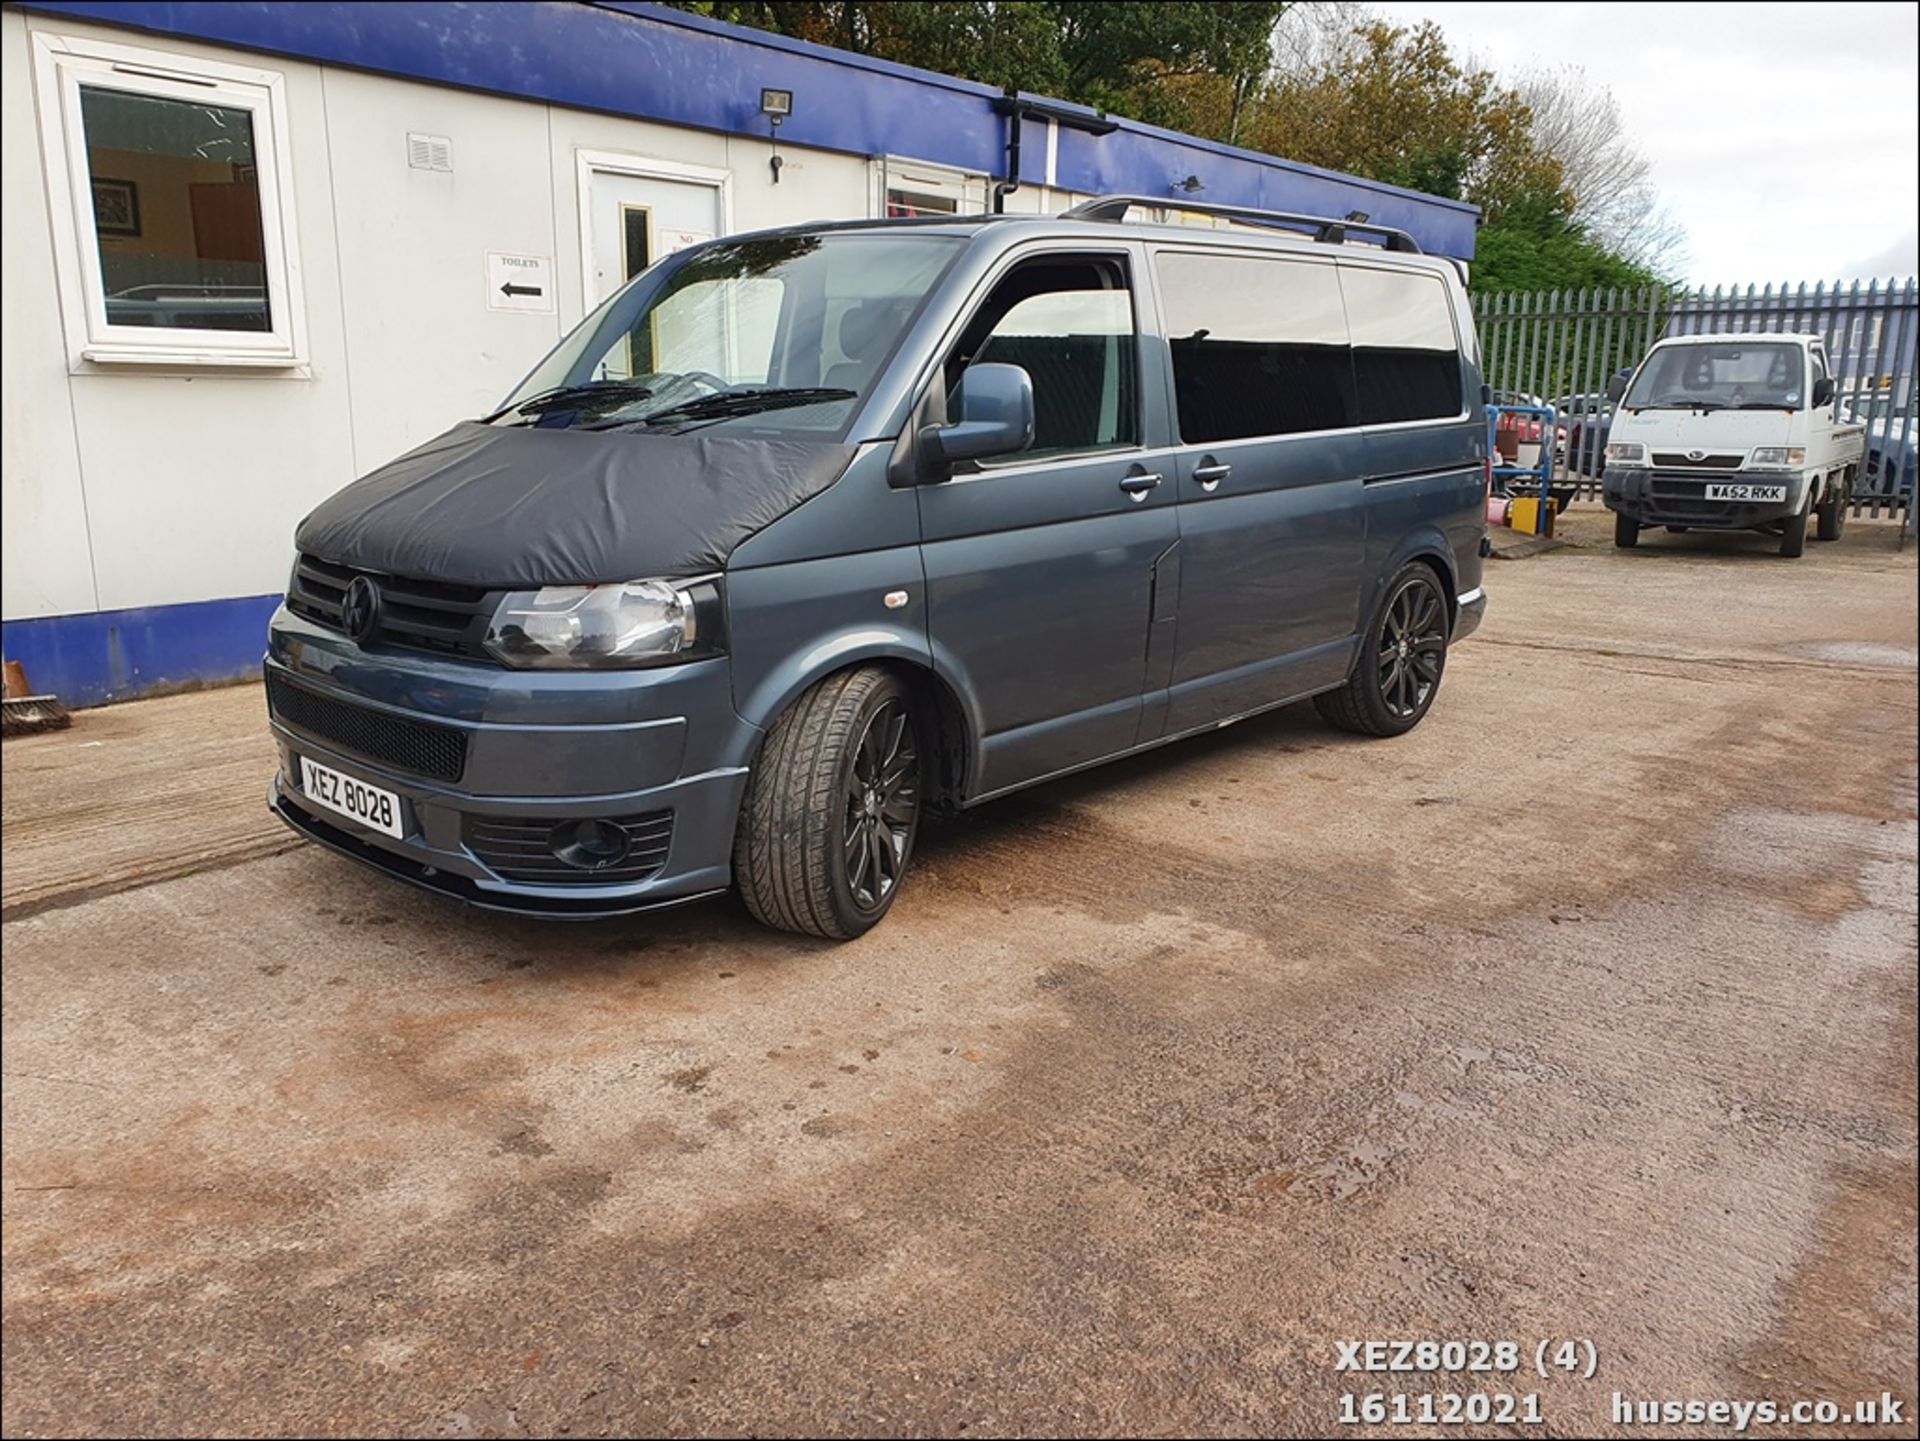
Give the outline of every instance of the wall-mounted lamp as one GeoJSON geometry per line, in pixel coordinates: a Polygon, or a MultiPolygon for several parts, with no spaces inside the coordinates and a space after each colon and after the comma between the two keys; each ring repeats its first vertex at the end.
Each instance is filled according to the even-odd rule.
{"type": "Polygon", "coordinates": [[[1365,224],[1370,218],[1368,213],[1360,210],[1354,210],[1347,213],[1345,217],[1346,221],[1357,224],[1365,224]]]}
{"type": "Polygon", "coordinates": [[[773,183],[778,185],[783,161],[777,150],[777,131],[782,122],[791,115],[793,107],[793,91],[763,87],[760,92],[760,113],[769,120],[774,149],[769,161],[773,183]]]}
{"type": "Polygon", "coordinates": [[[1173,188],[1191,195],[1204,189],[1204,182],[1196,175],[1191,174],[1182,180],[1175,182],[1173,188]]]}

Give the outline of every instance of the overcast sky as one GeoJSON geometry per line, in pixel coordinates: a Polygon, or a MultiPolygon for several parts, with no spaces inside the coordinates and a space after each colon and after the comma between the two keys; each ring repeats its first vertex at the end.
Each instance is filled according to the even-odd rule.
{"type": "Polygon", "coordinates": [[[1518,75],[1529,65],[1576,63],[1620,101],[1626,126],[1650,160],[1661,198],[1687,231],[1687,278],[1709,284],[1912,276],[1920,267],[1916,214],[1920,207],[1920,97],[1916,93],[1916,57],[1920,50],[1920,4],[1843,4],[1606,4],[1382,3],[1373,8],[1400,24],[1429,18],[1440,25],[1453,46],[1503,74],[1518,75]]]}

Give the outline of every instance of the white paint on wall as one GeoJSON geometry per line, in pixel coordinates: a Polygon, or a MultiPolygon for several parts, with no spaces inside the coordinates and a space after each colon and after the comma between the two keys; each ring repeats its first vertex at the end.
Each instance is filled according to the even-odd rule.
{"type": "Polygon", "coordinates": [[[563,333],[556,311],[496,312],[477,302],[476,266],[485,251],[556,255],[554,196],[544,106],[328,68],[324,75],[325,106],[321,124],[331,153],[335,239],[308,266],[331,265],[339,279],[345,326],[344,368],[351,393],[355,462],[362,473],[432,438],[455,420],[489,411],[563,333]],[[450,136],[460,163],[450,174],[410,168],[403,140],[410,130],[450,136]]]}
{"type": "Polygon", "coordinates": [[[65,345],[49,247],[50,224],[35,127],[30,45],[25,17],[11,9],[0,13],[0,135],[0,274],[0,375],[0,478],[5,499],[0,508],[0,597],[6,619],[89,611],[97,608],[80,467],[65,365],[65,345]]]}

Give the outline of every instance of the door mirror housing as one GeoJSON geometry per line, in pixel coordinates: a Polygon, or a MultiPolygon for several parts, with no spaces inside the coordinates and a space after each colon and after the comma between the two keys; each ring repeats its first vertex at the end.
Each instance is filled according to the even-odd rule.
{"type": "Polygon", "coordinates": [[[924,428],[919,439],[925,480],[935,481],[948,478],[955,463],[1017,452],[1031,445],[1035,431],[1033,384],[1025,368],[1015,365],[989,362],[971,365],[962,373],[957,392],[958,422],[924,428]]]}
{"type": "Polygon", "coordinates": [[[1606,394],[1608,400],[1617,404],[1623,399],[1632,373],[1630,369],[1617,372],[1607,381],[1606,394]]]}
{"type": "Polygon", "coordinates": [[[1822,377],[1814,381],[1811,397],[1811,407],[1818,408],[1827,405],[1834,400],[1836,392],[1836,382],[1830,377],[1822,377]]]}

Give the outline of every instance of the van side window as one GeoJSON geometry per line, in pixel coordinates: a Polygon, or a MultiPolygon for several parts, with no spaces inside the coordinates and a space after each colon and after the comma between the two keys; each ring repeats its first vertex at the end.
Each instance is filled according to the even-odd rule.
{"type": "Polygon", "coordinates": [[[1119,259],[1049,258],[1020,265],[1000,282],[968,325],[946,366],[950,421],[960,374],[973,363],[1004,363],[1024,367],[1032,382],[1035,401],[1035,440],[1017,459],[1025,461],[1040,455],[1084,452],[1135,445],[1139,440],[1135,326],[1131,294],[1124,265],[1119,259]]]}
{"type": "Polygon", "coordinates": [[[1445,287],[1439,278],[1424,274],[1342,265],[1341,274],[1353,344],[1353,357],[1362,424],[1379,424],[1459,416],[1463,408],[1460,356],[1445,287]]]}
{"type": "Polygon", "coordinates": [[[1173,364],[1179,432],[1184,443],[1201,443],[1349,427],[1356,423],[1347,329],[1338,281],[1332,264],[1244,256],[1162,253],[1156,261],[1173,364]]]}

